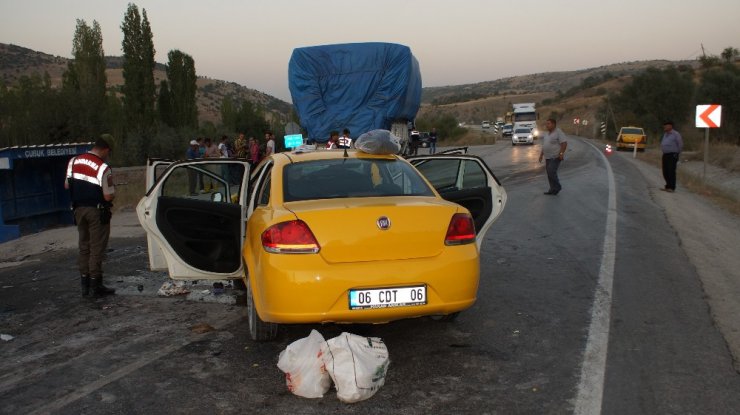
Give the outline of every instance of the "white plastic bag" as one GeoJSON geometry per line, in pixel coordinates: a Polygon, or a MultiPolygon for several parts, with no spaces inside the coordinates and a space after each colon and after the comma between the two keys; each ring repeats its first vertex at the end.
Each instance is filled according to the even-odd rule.
{"type": "Polygon", "coordinates": [[[312,330],[309,336],[295,341],[280,353],[277,367],[285,373],[286,383],[289,390],[296,395],[308,398],[321,398],[328,390],[331,384],[331,380],[326,370],[322,356],[322,349],[325,349],[325,340],[319,332],[312,330]]]}
{"type": "Polygon", "coordinates": [[[355,140],[355,148],[363,152],[371,154],[396,154],[401,150],[400,139],[387,130],[379,129],[372,130],[361,135],[355,140]]]}
{"type": "Polygon", "coordinates": [[[349,403],[358,402],[372,397],[384,383],[389,361],[389,354],[386,346],[380,338],[360,336],[345,332],[340,335],[326,342],[327,349],[323,355],[326,368],[337,389],[337,396],[342,402],[349,403]]]}

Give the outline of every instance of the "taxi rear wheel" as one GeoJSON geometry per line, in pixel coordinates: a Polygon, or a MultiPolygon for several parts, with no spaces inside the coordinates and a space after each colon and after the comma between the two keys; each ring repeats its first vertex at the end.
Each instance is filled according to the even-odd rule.
{"type": "Polygon", "coordinates": [[[261,342],[274,340],[277,336],[278,329],[278,325],[274,323],[268,323],[261,320],[254,305],[253,297],[251,285],[247,279],[246,283],[247,293],[247,310],[249,326],[250,337],[255,341],[261,342]]]}

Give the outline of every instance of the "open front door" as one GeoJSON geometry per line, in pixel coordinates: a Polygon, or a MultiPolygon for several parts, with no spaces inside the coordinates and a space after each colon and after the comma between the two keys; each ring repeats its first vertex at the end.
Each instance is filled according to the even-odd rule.
{"type": "Polygon", "coordinates": [[[490,169],[482,159],[474,155],[442,154],[427,156],[416,156],[409,158],[409,162],[415,166],[427,179],[444,199],[460,204],[469,210],[473,217],[477,234],[476,238],[479,249],[488,229],[499,216],[503,210],[506,203],[507,196],[503,187],[490,169]]]}
{"type": "MultiPolygon", "coordinates": [[[[175,161],[167,159],[148,159],[146,173],[146,193],[148,193],[167,168],[175,161]]],[[[151,270],[161,271],[167,269],[167,263],[161,247],[153,237],[147,232],[147,242],[149,262],[151,270]]]]}
{"type": "Polygon", "coordinates": [[[173,163],[157,180],[137,206],[137,215],[150,240],[150,262],[154,270],[156,265],[167,267],[170,278],[190,280],[197,279],[228,279],[241,278],[242,269],[241,252],[245,230],[249,165],[246,161],[229,159],[212,159],[208,160],[192,160],[173,163]],[[160,254],[162,259],[158,264],[151,260],[151,256],[160,254]]]}

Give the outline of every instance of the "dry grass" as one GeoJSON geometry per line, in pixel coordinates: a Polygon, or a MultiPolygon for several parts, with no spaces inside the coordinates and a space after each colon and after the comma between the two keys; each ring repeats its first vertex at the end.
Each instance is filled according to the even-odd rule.
{"type": "MultiPolygon", "coordinates": [[[[706,183],[702,178],[688,172],[679,169],[677,172],[677,178],[680,185],[694,193],[707,197],[717,205],[733,214],[740,216],[740,202],[731,194],[709,183],[706,183]]],[[[710,143],[709,154],[709,164],[721,167],[731,171],[740,171],[740,147],[724,144],[710,143]]],[[[662,154],[657,146],[653,146],[640,155],[640,159],[660,169],[662,154]]],[[[704,157],[703,151],[696,152],[686,152],[682,153],[682,159],[692,161],[703,161],[704,157]]]]}

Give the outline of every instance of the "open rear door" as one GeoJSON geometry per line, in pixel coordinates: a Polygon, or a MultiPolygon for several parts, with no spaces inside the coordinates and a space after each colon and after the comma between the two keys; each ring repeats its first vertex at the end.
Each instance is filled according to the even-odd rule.
{"type": "Polygon", "coordinates": [[[241,251],[245,230],[249,165],[246,161],[230,159],[212,159],[208,160],[191,160],[174,163],[164,171],[137,206],[137,216],[151,241],[150,256],[161,255],[161,263],[152,265],[165,265],[172,279],[196,280],[209,279],[216,280],[241,278],[242,268],[241,251]]]}
{"type": "Polygon", "coordinates": [[[473,217],[477,235],[477,244],[479,249],[488,229],[503,211],[507,197],[505,190],[491,170],[481,158],[471,155],[449,154],[437,154],[428,156],[416,156],[409,158],[409,162],[417,168],[427,179],[444,199],[460,204],[469,210],[473,217]]]}

